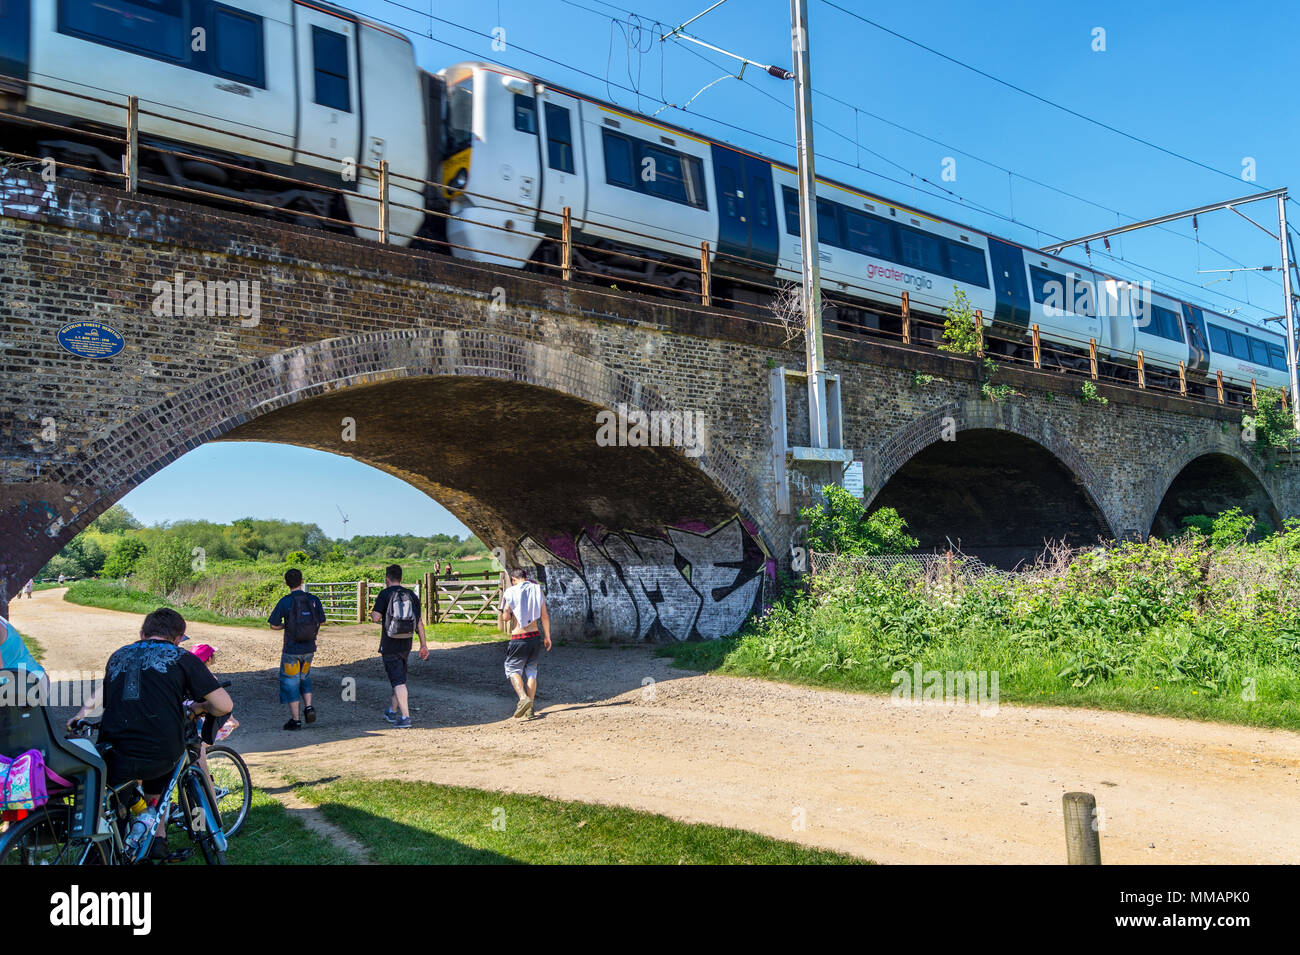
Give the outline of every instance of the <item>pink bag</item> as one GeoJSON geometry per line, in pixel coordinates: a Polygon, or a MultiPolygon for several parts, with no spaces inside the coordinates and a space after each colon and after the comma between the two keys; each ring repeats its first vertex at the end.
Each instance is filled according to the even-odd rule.
{"type": "Polygon", "coordinates": [[[65,787],[71,787],[72,783],[52,771],[45,765],[42,753],[32,748],[14,759],[0,754],[0,810],[31,809],[44,805],[48,800],[47,779],[65,787]]]}

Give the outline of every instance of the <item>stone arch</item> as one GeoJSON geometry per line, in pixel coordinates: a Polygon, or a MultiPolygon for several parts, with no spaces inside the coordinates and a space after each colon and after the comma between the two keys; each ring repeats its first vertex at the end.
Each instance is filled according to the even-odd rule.
{"type": "MultiPolygon", "coordinates": [[[[996,562],[1016,562],[1042,546],[1043,540],[1011,542],[1016,533],[1027,537],[1032,529],[1061,528],[1060,536],[1083,543],[1098,537],[1114,537],[1114,523],[1105,506],[1102,482],[1065,434],[1023,407],[983,400],[948,404],[907,423],[885,439],[868,458],[865,478],[870,487],[866,503],[896,507],[908,518],[906,503],[930,500],[924,521],[913,523],[924,548],[936,544],[928,540],[951,515],[957,527],[974,520],[966,529],[997,540],[963,540],[962,547],[996,562]],[[994,506],[1005,487],[1043,487],[1044,503],[1032,504],[1022,492],[1007,503],[1020,505],[1021,528],[1008,520],[1006,535],[990,533],[991,519],[974,517],[987,505],[994,506]],[[983,471],[994,476],[981,482],[962,481],[964,473],[979,474],[983,471]],[[962,434],[985,436],[979,444],[962,443],[962,434]]],[[[1047,538],[1058,539],[1055,530],[1047,538]]]]}
{"type": "MultiPolygon", "coordinates": [[[[1172,459],[1174,463],[1163,480],[1154,486],[1150,497],[1145,501],[1142,513],[1143,525],[1147,534],[1158,533],[1166,534],[1175,529],[1176,519],[1159,520],[1169,497],[1181,479],[1196,476],[1189,473],[1197,465],[1197,470],[1208,469],[1215,458],[1235,469],[1238,479],[1237,490],[1242,496],[1240,503],[1270,522],[1274,529],[1280,528],[1280,512],[1274,491],[1272,477],[1256,456],[1243,450],[1235,428],[1226,433],[1220,428],[1216,427],[1188,442],[1172,459]],[[1158,521],[1169,526],[1158,527],[1158,521]]],[[[1218,509],[1212,504],[1206,504],[1209,509],[1218,509]]]]}
{"type": "MultiPolygon", "coordinates": [[[[648,412],[675,410],[661,392],[597,361],[538,342],[481,330],[403,329],[325,340],[271,354],[186,387],[152,408],[137,413],[87,447],[73,464],[40,476],[45,494],[62,500],[26,514],[27,545],[43,554],[36,567],[133,487],[198,445],[219,440],[279,440],[262,425],[342,398],[398,388],[460,386],[508,390],[512,407],[525,406],[538,395],[551,396],[567,410],[569,423],[581,421],[581,440],[596,448],[595,410],[626,406],[648,412]]],[[[564,531],[512,521],[505,523],[514,545],[528,539],[527,559],[556,574],[597,565],[608,578],[606,543],[624,559],[612,579],[622,585],[629,561],[647,565],[667,553],[667,566],[647,566],[638,572],[664,576],[685,551],[694,550],[701,581],[712,581],[711,592],[687,595],[698,602],[684,632],[678,614],[673,636],[686,637],[694,620],[702,636],[727,632],[736,608],[757,593],[756,567],[766,574],[770,532],[761,520],[769,493],[726,447],[706,436],[700,454],[691,455],[676,447],[639,448],[648,463],[635,490],[620,489],[611,507],[636,499],[642,524],[621,526],[595,517],[564,525],[564,531]],[[666,512],[676,489],[654,480],[666,475],[685,482],[678,501],[701,502],[700,513],[663,513],[661,525],[645,523],[662,496],[666,512]],[[717,556],[725,545],[743,556],[744,574],[717,556]]],[[[623,605],[654,616],[663,597],[652,586],[647,593],[617,594],[623,605]]],[[[428,490],[392,463],[378,463],[337,446],[322,448],[355,457],[428,490]]],[[[35,567],[10,568],[9,585],[35,567]]],[[[610,462],[602,447],[592,470],[610,462]]],[[[609,582],[602,577],[601,594],[609,594],[609,582]]],[[[484,525],[466,520],[477,533],[484,525]]],[[[464,511],[443,500],[460,517],[464,511]]],[[[312,441],[285,441],[313,447],[312,441]]]]}

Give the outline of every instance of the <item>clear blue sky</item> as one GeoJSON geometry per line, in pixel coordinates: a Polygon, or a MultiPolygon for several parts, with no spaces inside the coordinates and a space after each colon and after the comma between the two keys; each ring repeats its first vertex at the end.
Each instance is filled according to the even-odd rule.
{"type": "MultiPolygon", "coordinates": [[[[1300,126],[1296,120],[1293,50],[1300,12],[1286,0],[1256,3],[1233,10],[1209,1],[1065,4],[932,0],[922,6],[833,1],[880,25],[869,25],[822,0],[809,0],[818,172],[1029,245],[1092,232],[1108,226],[1283,185],[1300,186],[1300,126]],[[881,26],[1033,93],[1210,167],[1209,169],[1100,128],[908,43],[881,26]],[[941,179],[947,157],[956,159],[956,181],[941,179]],[[1248,156],[1257,168],[1254,184],[1241,178],[1248,156]],[[1105,29],[1105,52],[1093,51],[1096,27],[1105,29]]],[[[722,57],[681,42],[660,43],[657,34],[707,8],[713,0],[567,0],[487,0],[433,3],[429,0],[352,0],[344,5],[412,34],[421,65],[430,71],[467,58],[505,63],[565,86],[647,112],[684,102],[734,66],[722,57]],[[505,27],[506,51],[492,50],[492,29],[505,27]]],[[[332,536],[343,532],[334,501],[359,500],[348,533],[463,531],[448,513],[401,482],[349,460],[303,450],[250,445],[214,445],[197,450],[148,481],[125,501],[147,521],[195,516],[226,521],[246,514],[315,520],[332,536]],[[287,502],[273,490],[287,476],[309,466],[314,476],[310,490],[287,502]],[[394,526],[394,512],[406,514],[405,527],[394,526]]],[[[1281,288],[1276,273],[1238,273],[1229,281],[1196,270],[1277,264],[1277,242],[1228,211],[1201,217],[1198,245],[1188,222],[1112,240],[1114,260],[1093,248],[1093,265],[1255,321],[1282,313],[1281,288]]],[[[667,108],[661,116],[786,162],[793,158],[792,85],[750,69],[742,82],[724,79],[683,111],[667,108]]],[[[730,0],[688,28],[697,36],[760,61],[790,66],[789,7],[785,0],[730,0]]],[[[1242,211],[1276,231],[1275,203],[1247,206],[1242,211]]],[[[1292,203],[1288,213],[1300,224],[1300,204],[1292,203]]]]}

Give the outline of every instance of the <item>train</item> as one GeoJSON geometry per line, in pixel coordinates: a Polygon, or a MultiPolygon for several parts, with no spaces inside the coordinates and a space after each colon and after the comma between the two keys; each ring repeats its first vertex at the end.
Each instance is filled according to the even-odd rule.
{"type": "MultiPolygon", "coordinates": [[[[802,280],[797,174],[789,165],[498,64],[462,61],[434,73],[419,68],[410,39],[400,32],[319,0],[6,0],[0,4],[0,102],[6,111],[38,122],[3,121],[7,148],[105,172],[120,170],[120,156],[90,134],[122,129],[122,98],[139,96],[142,188],[181,187],[265,215],[377,237],[380,160],[389,163],[389,242],[426,247],[490,266],[552,272],[559,262],[563,211],[568,208],[576,275],[669,295],[699,293],[701,242],[707,244],[714,301],[722,306],[760,312],[771,305],[772,288],[802,280]]],[[[1111,378],[1136,381],[1139,352],[1146,376],[1208,394],[1216,377],[1240,389],[1288,386],[1284,335],[1083,265],[821,177],[817,183],[819,254],[828,328],[861,335],[899,334],[898,302],[905,291],[913,313],[940,320],[958,291],[982,314],[993,352],[1028,359],[1035,325],[1045,366],[1087,369],[1094,354],[1111,378]]]]}

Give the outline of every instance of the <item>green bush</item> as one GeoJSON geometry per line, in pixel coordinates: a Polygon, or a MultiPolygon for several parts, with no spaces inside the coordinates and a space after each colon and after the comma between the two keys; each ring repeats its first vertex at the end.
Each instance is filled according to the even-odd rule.
{"type": "Polygon", "coordinates": [[[101,575],[110,578],[120,578],[128,576],[136,572],[139,562],[148,550],[143,542],[136,537],[123,536],[114,543],[101,569],[101,575]]]}
{"type": "Polygon", "coordinates": [[[826,485],[821,490],[825,500],[823,504],[801,509],[800,516],[808,525],[808,540],[813,550],[848,555],[872,555],[902,553],[915,549],[919,542],[906,533],[906,521],[893,508],[880,508],[868,515],[861,501],[839,485],[826,485]]]}
{"type": "Polygon", "coordinates": [[[164,596],[170,595],[191,579],[194,573],[192,565],[192,551],[194,546],[188,539],[168,538],[157,541],[138,562],[138,574],[149,591],[164,596]]]}
{"type": "Polygon", "coordinates": [[[814,576],[807,592],[796,592],[749,623],[739,636],[708,647],[666,648],[685,665],[708,665],[733,673],[883,692],[892,690],[895,674],[920,665],[925,670],[998,673],[1001,700],[1079,704],[1300,729],[1300,520],[1289,519],[1282,531],[1256,543],[1249,540],[1250,517],[1229,511],[1210,523],[1209,532],[1076,552],[1063,564],[1043,565],[1013,577],[991,576],[964,585],[901,566],[888,573],[842,571],[814,576]]]}

